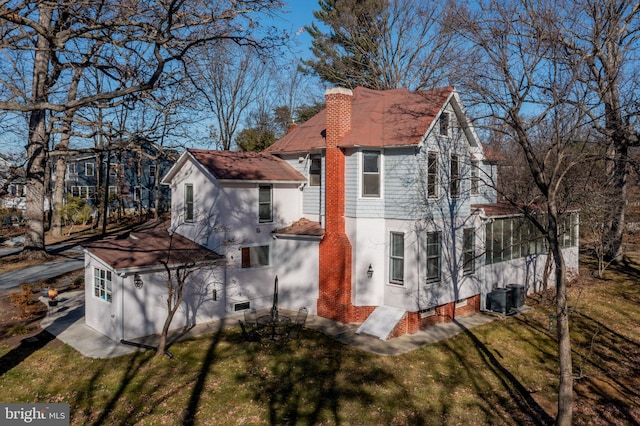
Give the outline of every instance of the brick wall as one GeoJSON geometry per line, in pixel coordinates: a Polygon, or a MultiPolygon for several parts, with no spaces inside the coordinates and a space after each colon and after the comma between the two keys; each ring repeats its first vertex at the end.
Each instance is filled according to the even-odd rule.
{"type": "Polygon", "coordinates": [[[480,294],[467,298],[467,305],[456,309],[455,302],[440,305],[435,308],[435,314],[424,318],[420,318],[420,312],[407,312],[401,321],[394,329],[389,338],[398,337],[405,334],[411,334],[416,333],[419,329],[424,329],[437,324],[450,322],[456,317],[467,315],[476,312],[480,312],[480,294]]]}

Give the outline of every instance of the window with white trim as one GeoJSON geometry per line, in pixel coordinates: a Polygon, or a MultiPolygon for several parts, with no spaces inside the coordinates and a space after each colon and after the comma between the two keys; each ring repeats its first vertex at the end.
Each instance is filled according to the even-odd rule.
{"type": "Polygon", "coordinates": [[[70,175],[75,175],[77,174],[76,167],[76,163],[68,163],[67,166],[67,174],[70,175]]]}
{"type": "Polygon", "coordinates": [[[241,250],[242,254],[241,265],[242,268],[251,268],[269,265],[269,245],[262,246],[244,247],[241,250]]]}
{"type": "Polygon", "coordinates": [[[94,176],[95,172],[95,165],[92,163],[85,163],[85,175],[88,176],[94,176]]]}
{"type": "Polygon", "coordinates": [[[260,185],[258,192],[259,192],[258,197],[259,222],[264,223],[273,222],[272,205],[272,185],[260,185]]]}
{"type": "Polygon", "coordinates": [[[459,160],[459,156],[456,154],[451,154],[450,161],[450,193],[451,197],[459,197],[460,193],[460,179],[459,160]]]}
{"type": "Polygon", "coordinates": [[[427,232],[426,251],[426,282],[438,282],[441,278],[441,232],[427,232]]]}
{"type": "Polygon", "coordinates": [[[380,161],[381,155],[379,151],[363,151],[362,183],[362,197],[380,197],[380,161]]]}
{"type": "Polygon", "coordinates": [[[194,199],[193,184],[188,183],[184,185],[184,218],[185,222],[193,222],[194,218],[194,199]]]}
{"type": "Polygon", "coordinates": [[[404,278],[404,233],[391,232],[390,237],[389,263],[390,279],[390,283],[403,284],[404,278]]]}
{"type": "Polygon", "coordinates": [[[94,269],[94,296],[103,300],[110,303],[112,302],[112,275],[111,271],[107,271],[96,267],[94,269]]]}
{"type": "Polygon", "coordinates": [[[463,273],[466,275],[473,274],[475,271],[475,228],[465,228],[463,231],[463,273]]]}
{"type": "Polygon", "coordinates": [[[95,195],[96,187],[94,186],[72,186],[71,188],[71,192],[72,196],[81,198],[86,199],[92,199],[95,195]]]}
{"type": "Polygon", "coordinates": [[[311,156],[309,174],[309,186],[321,186],[321,157],[318,155],[315,156],[311,156]]]}
{"type": "Polygon", "coordinates": [[[427,196],[430,198],[436,198],[438,195],[438,152],[428,152],[427,177],[427,196]]]}

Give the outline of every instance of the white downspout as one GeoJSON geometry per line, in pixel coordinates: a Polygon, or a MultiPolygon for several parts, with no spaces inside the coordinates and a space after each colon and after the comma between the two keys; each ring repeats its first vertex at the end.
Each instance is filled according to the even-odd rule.
{"type": "Polygon", "coordinates": [[[120,317],[121,327],[121,339],[119,340],[124,340],[124,299],[125,301],[124,294],[124,283],[126,275],[122,273],[121,274],[117,274],[120,276],[121,280],[121,291],[120,289],[121,295],[120,317]]]}

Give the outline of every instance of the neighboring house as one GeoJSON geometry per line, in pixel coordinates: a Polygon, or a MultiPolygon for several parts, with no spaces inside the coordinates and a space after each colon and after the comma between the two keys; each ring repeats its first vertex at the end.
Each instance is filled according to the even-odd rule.
{"type": "MultiPolygon", "coordinates": [[[[187,150],[163,179],[172,192],[171,223],[165,237],[178,234],[221,256],[225,262],[215,268],[215,291],[197,305],[220,318],[251,308],[270,308],[275,276],[279,277],[279,306],[295,310],[305,305],[310,313],[345,323],[361,323],[359,331],[386,339],[485,309],[488,294],[495,288],[520,283],[529,292],[541,290],[548,267],[545,242],[514,208],[498,202],[496,192],[488,183],[496,180],[496,162],[487,157],[454,88],[448,87],[415,93],[404,90],[330,89],[326,92],[326,109],[290,132],[263,153],[187,150]]],[[[162,304],[130,289],[133,269],[120,269],[101,254],[88,247],[86,283],[101,279],[92,272],[99,263],[113,277],[121,273],[121,296],[138,300],[145,310],[162,308],[162,304]]],[[[570,271],[578,271],[577,214],[570,214],[564,222],[566,264],[570,271]]],[[[135,270],[150,287],[163,288],[162,278],[145,273],[147,266],[141,265],[135,270]]],[[[87,305],[108,303],[87,291],[87,305]]],[[[112,315],[118,318],[117,306],[110,306],[112,315]]],[[[188,325],[177,321],[175,327],[188,325]]],[[[117,332],[109,337],[122,338],[117,332]]]]}
{"type": "Polygon", "coordinates": [[[26,182],[24,169],[15,167],[9,160],[0,155],[0,207],[12,210],[26,210],[26,182]]]}
{"type": "MultiPolygon", "coordinates": [[[[170,191],[164,186],[155,187],[156,179],[168,171],[178,157],[177,153],[172,152],[163,159],[156,159],[158,153],[156,149],[148,145],[143,148],[142,156],[139,150],[135,151],[124,150],[111,152],[108,164],[109,172],[109,183],[108,188],[109,205],[112,210],[120,207],[130,211],[154,209],[159,196],[159,210],[164,211],[168,210],[170,202],[170,191]]],[[[97,190],[101,172],[104,173],[107,167],[107,162],[105,156],[95,155],[76,155],[68,158],[64,177],[65,181],[65,194],[85,199],[92,205],[96,205],[97,190]]]]}

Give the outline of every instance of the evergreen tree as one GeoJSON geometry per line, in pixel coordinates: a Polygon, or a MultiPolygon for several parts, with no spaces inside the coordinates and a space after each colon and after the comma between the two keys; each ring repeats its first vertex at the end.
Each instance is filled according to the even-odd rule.
{"type": "Polygon", "coordinates": [[[319,0],[320,10],[314,12],[315,17],[330,29],[326,35],[315,23],[305,28],[312,37],[312,49],[315,59],[303,61],[303,71],[315,73],[325,81],[349,88],[360,86],[377,89],[385,89],[385,83],[375,63],[379,52],[387,23],[387,0],[319,0]]]}

